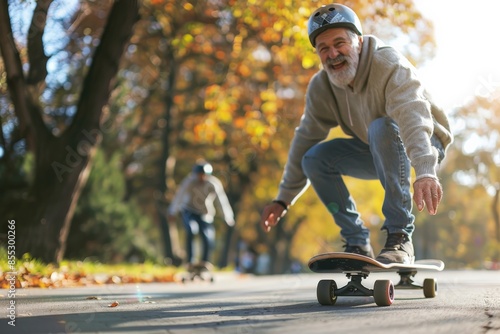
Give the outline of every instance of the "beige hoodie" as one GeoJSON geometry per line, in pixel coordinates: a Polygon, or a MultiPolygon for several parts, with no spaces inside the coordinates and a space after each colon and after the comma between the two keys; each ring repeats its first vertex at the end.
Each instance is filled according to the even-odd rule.
{"type": "Polygon", "coordinates": [[[345,133],[358,138],[367,144],[368,126],[373,120],[383,117],[390,117],[398,124],[403,142],[412,165],[415,170],[417,178],[430,175],[436,176],[437,153],[430,140],[432,134],[437,135],[446,150],[453,139],[446,114],[433,103],[417,77],[415,69],[408,60],[393,48],[385,45],[377,37],[365,35],[358,67],[352,88],[342,89],[331,84],[325,71],[321,70],[312,77],[306,95],[306,103],[305,110],[292,142],[277,199],[293,204],[307,187],[308,183],[301,166],[302,158],[309,148],[326,138],[332,128],[340,126],[345,133]]]}
{"type": "Polygon", "coordinates": [[[212,175],[206,175],[205,181],[200,181],[195,173],[190,173],[181,183],[172,202],[169,207],[168,212],[171,215],[175,215],[182,210],[187,210],[201,215],[204,220],[209,223],[213,223],[216,212],[214,204],[221,210],[224,216],[224,220],[228,223],[234,222],[234,214],[222,184],[219,179],[212,175]]]}

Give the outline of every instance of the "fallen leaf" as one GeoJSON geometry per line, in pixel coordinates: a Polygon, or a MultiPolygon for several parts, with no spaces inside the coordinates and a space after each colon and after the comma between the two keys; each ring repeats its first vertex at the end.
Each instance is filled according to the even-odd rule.
{"type": "Polygon", "coordinates": [[[116,301],[114,302],[107,306],[110,307],[116,307],[120,304],[116,301]]]}
{"type": "Polygon", "coordinates": [[[99,300],[102,298],[94,296],[90,296],[85,299],[90,300],[99,300]]]}

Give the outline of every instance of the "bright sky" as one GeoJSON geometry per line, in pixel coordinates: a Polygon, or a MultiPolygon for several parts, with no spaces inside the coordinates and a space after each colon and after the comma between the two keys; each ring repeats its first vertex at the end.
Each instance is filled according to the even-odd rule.
{"type": "Polygon", "coordinates": [[[496,88],[500,88],[500,44],[498,40],[500,29],[500,0],[413,0],[421,13],[427,18],[433,21],[437,46],[436,57],[419,68],[422,78],[429,90],[436,99],[440,106],[447,110],[462,105],[474,95],[486,95],[496,88]]]}

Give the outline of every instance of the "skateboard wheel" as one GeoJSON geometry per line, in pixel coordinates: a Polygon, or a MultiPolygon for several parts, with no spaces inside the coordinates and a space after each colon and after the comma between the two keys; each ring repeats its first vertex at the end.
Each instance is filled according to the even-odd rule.
{"type": "Polygon", "coordinates": [[[318,302],[322,305],[333,305],[335,304],[337,300],[337,296],[335,295],[335,291],[337,288],[336,282],[333,280],[320,280],[317,286],[317,298],[318,302]]]}
{"type": "Polygon", "coordinates": [[[394,286],[391,280],[376,280],[374,286],[373,295],[375,302],[378,306],[389,306],[393,304],[394,298],[394,286]]]}
{"type": "Polygon", "coordinates": [[[424,296],[427,298],[434,298],[437,294],[437,282],[435,279],[431,278],[428,278],[424,280],[423,284],[423,288],[424,296]]]}

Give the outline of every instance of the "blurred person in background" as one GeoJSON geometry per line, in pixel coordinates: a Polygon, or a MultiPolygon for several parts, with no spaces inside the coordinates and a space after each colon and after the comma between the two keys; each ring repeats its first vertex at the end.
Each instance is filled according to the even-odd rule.
{"type": "Polygon", "coordinates": [[[210,262],[211,253],[214,247],[215,241],[215,229],[213,225],[216,212],[216,205],[222,213],[225,221],[228,226],[234,226],[234,214],[220,180],[216,177],[212,175],[213,169],[212,165],[205,161],[198,161],[193,167],[192,172],[182,181],[168,210],[169,220],[174,221],[176,216],[180,211],[186,232],[186,254],[188,267],[200,261],[195,261],[193,250],[193,242],[196,234],[200,235],[202,243],[201,262],[206,263],[210,262]]]}

